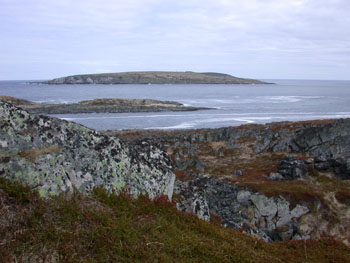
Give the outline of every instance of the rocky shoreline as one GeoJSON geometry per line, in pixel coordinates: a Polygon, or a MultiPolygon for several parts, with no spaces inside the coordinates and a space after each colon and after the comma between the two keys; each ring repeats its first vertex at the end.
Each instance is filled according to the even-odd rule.
{"type": "Polygon", "coordinates": [[[247,125],[214,129],[171,131],[107,131],[103,133],[132,142],[152,137],[154,141],[163,143],[163,148],[169,155],[175,168],[176,180],[174,192],[181,197],[176,201],[178,209],[197,215],[201,219],[211,221],[211,215],[220,216],[222,226],[238,229],[268,241],[280,241],[304,239],[315,239],[325,236],[331,236],[350,245],[350,161],[350,119],[341,119],[337,120],[321,120],[301,122],[285,122],[262,125],[247,125]]]}
{"type": "Polygon", "coordinates": [[[210,108],[185,106],[180,103],[172,101],[162,101],[147,99],[121,99],[117,98],[99,99],[81,101],[77,103],[58,104],[36,103],[27,100],[6,96],[0,96],[0,101],[8,102],[24,109],[33,114],[66,114],[89,113],[117,113],[140,112],[152,112],[175,111],[188,111],[205,110],[210,108]]]}
{"type": "Polygon", "coordinates": [[[240,230],[268,242],[307,239],[317,239],[325,236],[334,238],[350,246],[350,119],[301,122],[288,122],[212,129],[176,131],[107,131],[100,133],[77,124],[49,117],[33,115],[8,103],[0,102],[0,177],[25,183],[45,197],[57,195],[61,192],[72,192],[76,190],[85,194],[98,185],[110,192],[120,192],[125,191],[135,197],[142,194],[154,199],[165,195],[179,210],[196,215],[201,219],[209,222],[218,217],[222,226],[240,230]]]}
{"type": "Polygon", "coordinates": [[[115,73],[95,74],[77,75],[64,77],[42,82],[44,84],[269,84],[259,80],[243,78],[238,78],[227,74],[210,72],[204,73],[199,73],[187,71],[185,72],[174,72],[152,71],[148,71],[144,72],[129,72],[115,73]]]}

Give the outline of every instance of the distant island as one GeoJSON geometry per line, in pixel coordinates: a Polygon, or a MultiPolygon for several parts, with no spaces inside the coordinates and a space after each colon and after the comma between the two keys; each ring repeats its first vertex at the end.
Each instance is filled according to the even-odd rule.
{"type": "Polygon", "coordinates": [[[26,110],[31,113],[36,114],[65,114],[88,113],[116,113],[139,112],[151,112],[174,111],[191,111],[208,109],[210,108],[186,106],[180,103],[172,101],[161,101],[149,99],[128,99],[112,98],[88,100],[81,101],[77,103],[59,104],[37,103],[22,99],[9,96],[0,96],[0,101],[7,102],[26,110]]]}
{"type": "Polygon", "coordinates": [[[58,78],[40,83],[47,84],[270,84],[259,80],[243,78],[238,78],[227,74],[210,72],[202,73],[198,73],[189,71],[183,72],[173,72],[151,71],[147,71],[143,72],[130,72],[114,73],[94,74],[76,75],[58,78]]]}

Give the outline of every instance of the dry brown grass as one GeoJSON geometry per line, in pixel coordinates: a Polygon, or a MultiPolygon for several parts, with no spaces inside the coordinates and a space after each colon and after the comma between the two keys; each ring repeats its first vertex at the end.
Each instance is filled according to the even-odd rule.
{"type": "Polygon", "coordinates": [[[222,141],[213,141],[215,142],[210,142],[209,145],[214,151],[217,147],[225,147],[227,143],[228,142],[222,141]]]}
{"type": "Polygon", "coordinates": [[[131,262],[272,262],[350,262],[350,250],[342,244],[330,238],[315,240],[266,243],[242,233],[218,226],[220,219],[213,216],[215,224],[211,224],[198,219],[193,216],[177,211],[173,204],[167,202],[165,198],[158,198],[153,202],[142,196],[136,200],[124,195],[117,196],[113,194],[108,194],[101,188],[95,189],[92,196],[88,197],[77,194],[69,197],[62,195],[50,200],[42,200],[36,195],[30,194],[29,189],[17,184],[0,178],[0,187],[2,195],[2,202],[11,207],[13,212],[12,219],[7,223],[0,225],[0,262],[131,262]]]}
{"type": "Polygon", "coordinates": [[[59,154],[61,150],[60,149],[58,146],[51,146],[47,147],[38,149],[32,149],[23,151],[18,153],[18,157],[19,156],[28,160],[28,161],[35,162],[39,156],[46,154],[54,153],[55,154],[59,154]]]}

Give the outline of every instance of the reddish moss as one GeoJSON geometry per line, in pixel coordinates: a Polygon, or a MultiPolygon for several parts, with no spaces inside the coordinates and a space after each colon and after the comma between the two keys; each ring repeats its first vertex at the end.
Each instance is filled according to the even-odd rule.
{"type": "Polygon", "coordinates": [[[17,195],[10,197],[11,190],[1,185],[1,190],[6,194],[1,196],[0,219],[2,223],[0,230],[0,262],[135,262],[350,262],[350,250],[342,244],[332,239],[327,239],[273,243],[266,243],[242,233],[218,226],[220,220],[212,215],[215,225],[200,220],[193,216],[177,211],[173,204],[164,197],[157,198],[154,202],[143,196],[135,200],[124,194],[117,196],[113,194],[108,194],[103,188],[96,188],[91,198],[78,194],[68,197],[63,194],[51,200],[38,199],[30,194],[27,188],[21,188],[29,197],[27,202],[16,202],[17,195]],[[4,208],[11,206],[11,220],[5,221],[6,215],[4,208]]]}

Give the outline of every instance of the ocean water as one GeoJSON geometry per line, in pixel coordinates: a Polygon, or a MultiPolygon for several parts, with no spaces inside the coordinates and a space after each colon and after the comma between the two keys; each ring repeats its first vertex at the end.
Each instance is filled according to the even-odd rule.
{"type": "Polygon", "coordinates": [[[57,85],[29,84],[25,81],[0,81],[0,95],[7,95],[22,98],[36,102],[59,103],[77,102],[82,100],[100,98],[144,98],[177,101],[186,105],[214,108],[211,110],[206,110],[187,112],[176,112],[100,114],[75,114],[53,115],[52,116],[79,123],[98,130],[109,129],[177,129],[214,128],[228,126],[235,126],[248,123],[264,123],[282,121],[291,121],[350,117],[350,81],[287,80],[266,80],[276,84],[258,85],[183,85],[179,84],[175,85],[57,85]]]}

